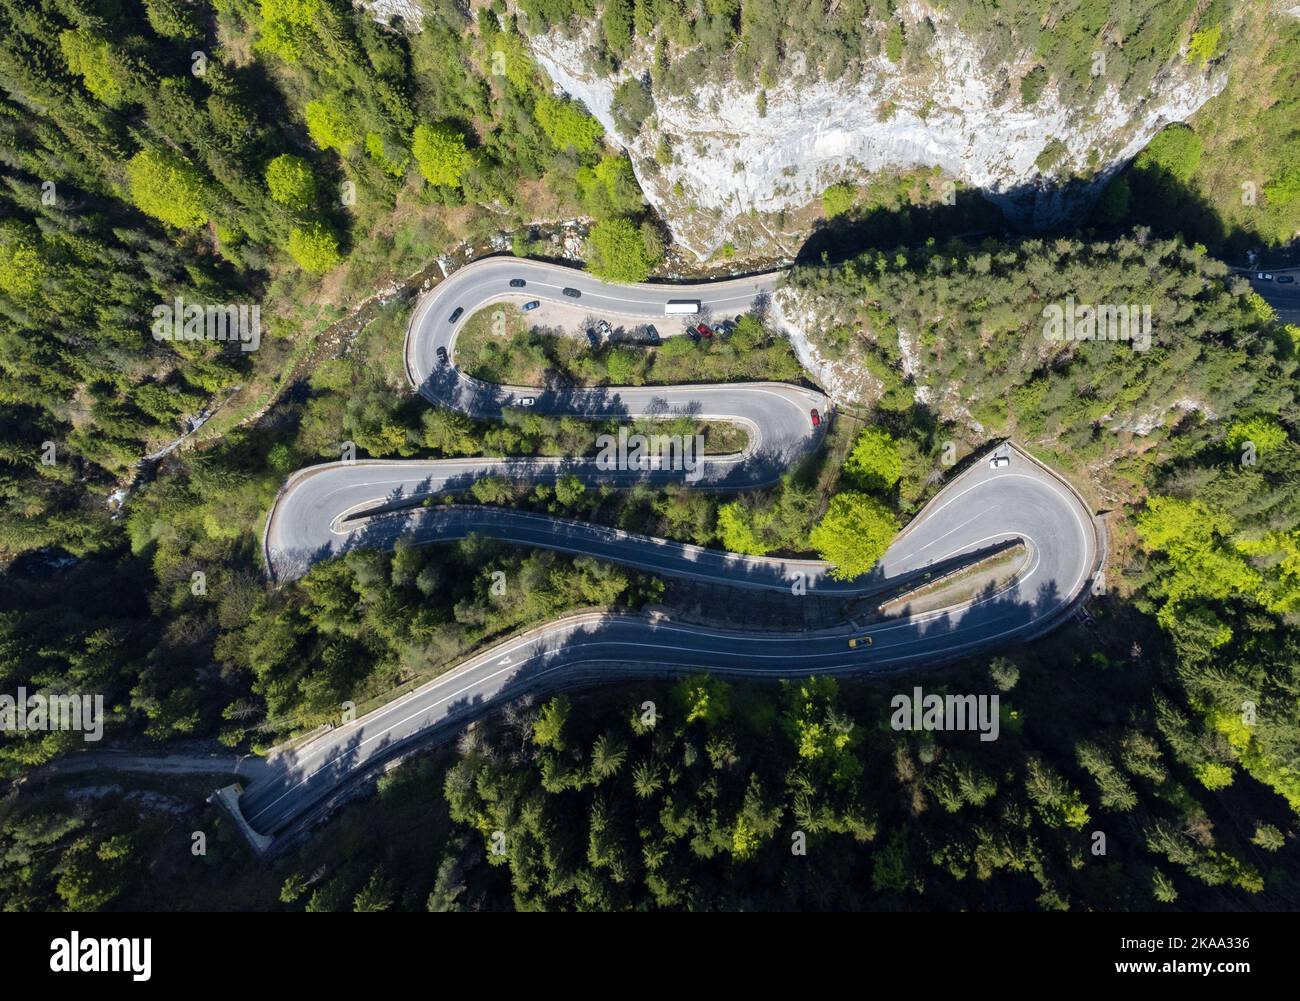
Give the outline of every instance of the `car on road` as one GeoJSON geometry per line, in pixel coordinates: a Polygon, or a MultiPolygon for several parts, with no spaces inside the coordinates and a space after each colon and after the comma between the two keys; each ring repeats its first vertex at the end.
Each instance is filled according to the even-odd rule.
{"type": "Polygon", "coordinates": [[[451,314],[449,318],[449,323],[454,323],[464,314],[464,307],[457,307],[451,314]]]}
{"type": "Polygon", "coordinates": [[[819,427],[822,421],[817,409],[813,408],[810,412],[812,425],[815,428],[819,427]]]}
{"type": "Polygon", "coordinates": [[[513,405],[517,407],[530,407],[534,406],[536,402],[536,398],[532,397],[524,397],[513,401],[513,405]]]}
{"type": "Polygon", "coordinates": [[[1295,276],[1289,275],[1278,275],[1276,279],[1277,283],[1288,284],[1295,283],[1296,279],[1295,276]]]}
{"type": "Polygon", "coordinates": [[[447,350],[445,346],[438,346],[436,349],[436,355],[440,365],[447,365],[449,360],[447,350]]]}
{"type": "Polygon", "coordinates": [[[1256,280],[1263,281],[1272,281],[1274,277],[1272,273],[1264,272],[1258,272],[1256,275],[1256,280]]]}
{"type": "Polygon", "coordinates": [[[526,280],[519,278],[514,278],[509,281],[509,286],[513,288],[522,288],[526,286],[526,280]]]}
{"type": "Polygon", "coordinates": [[[564,295],[571,298],[580,298],[581,292],[574,288],[566,287],[562,289],[563,296],[564,295]]]}
{"type": "Polygon", "coordinates": [[[524,304],[522,308],[524,312],[534,310],[540,306],[540,300],[533,300],[524,304]]]}
{"type": "Polygon", "coordinates": [[[873,645],[873,637],[868,635],[866,636],[849,638],[848,645],[851,649],[864,646],[869,647],[873,645]]]}
{"type": "Polygon", "coordinates": [[[996,455],[991,458],[989,463],[991,468],[1002,468],[1007,466],[1011,463],[1010,455],[996,455]]]}
{"type": "Polygon", "coordinates": [[[709,326],[703,323],[699,323],[695,329],[701,337],[708,338],[713,338],[713,332],[709,326]]]}

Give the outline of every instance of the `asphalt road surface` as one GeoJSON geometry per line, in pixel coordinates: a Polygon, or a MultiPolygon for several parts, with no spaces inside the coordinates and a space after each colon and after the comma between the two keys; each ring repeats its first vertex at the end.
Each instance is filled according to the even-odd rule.
{"type": "MultiPolygon", "coordinates": [[[[454,730],[504,699],[579,682],[679,674],[692,670],[755,677],[887,672],[918,662],[936,663],[1038,634],[1056,624],[1084,592],[1099,561],[1097,527],[1090,511],[1067,483],[1011,446],[1001,448],[1010,463],[994,468],[985,456],[947,484],[903,532],[871,573],[853,582],[834,582],[821,562],[745,557],[525,512],[472,506],[421,506],[422,499],[490,474],[546,483],[570,472],[589,482],[667,481],[684,474],[676,470],[600,471],[591,460],[525,459],[331,463],[291,475],[268,520],[264,543],[269,573],[279,582],[299,576],[315,562],[361,546],[389,547],[402,535],[420,542],[444,541],[477,533],[518,543],[595,556],[658,572],[739,587],[861,594],[882,593],[1015,539],[1025,542],[1030,557],[1014,582],[962,604],[922,614],[901,613],[862,629],[851,626],[795,633],[745,633],[676,622],[662,615],[582,614],[546,624],[486,650],[395,702],[292,748],[240,765],[246,785],[238,806],[254,831],[279,835],[345,782],[405,749],[454,730]]],[[[466,266],[431,291],[414,311],[406,342],[407,375],[431,403],[491,418],[521,397],[533,397],[541,413],[630,417],[686,414],[741,423],[751,434],[745,454],[707,458],[698,488],[727,489],[764,485],[819,444],[808,410],[828,411],[828,401],[817,392],[779,383],[565,391],[486,385],[454,369],[454,337],[466,318],[496,300],[562,297],[564,287],[575,288],[592,311],[680,324],[681,317],[663,317],[667,299],[700,299],[704,321],[764,307],[777,275],[690,286],[613,286],[568,268],[508,258],[491,258],[466,266]],[[439,364],[437,347],[445,347],[450,362],[439,364]],[[511,278],[524,278],[526,288],[511,289],[511,278]]]]}
{"type": "MultiPolygon", "coordinates": [[[[463,490],[483,475],[497,475],[532,483],[550,483],[568,474],[588,483],[617,484],[687,482],[704,489],[743,489],[772,485],[786,469],[816,448],[824,428],[813,427],[811,410],[827,415],[830,401],[818,391],[781,383],[760,383],[562,390],[489,385],[464,375],[454,366],[456,334],[475,311],[495,301],[542,299],[579,303],[593,312],[656,319],[659,326],[684,328],[686,317],[664,317],[664,304],[671,298],[700,300],[701,312],[692,321],[716,320],[764,308],[779,276],[769,275],[695,286],[611,285],[573,269],[512,258],[487,258],[461,268],[422,299],[412,315],[405,350],[408,377],[430,403],[483,419],[497,418],[520,399],[533,399],[532,412],[619,419],[688,417],[737,423],[749,432],[745,452],[703,458],[701,468],[600,470],[594,459],[468,459],[417,461],[364,460],[317,465],[292,474],[281,493],[265,531],[264,554],[273,579],[280,582],[300,576],[315,562],[360,546],[389,546],[402,534],[421,542],[452,538],[446,516],[365,517],[378,508],[417,504],[421,499],[452,490],[463,490]],[[576,288],[582,296],[575,300],[563,295],[563,288],[576,288]],[[444,348],[450,361],[440,365],[437,349],[444,348]],[[510,288],[511,278],[528,282],[524,288],[510,288]]],[[[514,541],[542,544],[535,529],[527,538],[502,535],[514,541]]]]}
{"type": "Polygon", "coordinates": [[[1253,289],[1257,292],[1274,308],[1282,322],[1300,325],[1300,268],[1291,268],[1278,270],[1266,269],[1243,270],[1238,272],[1248,278],[1253,289]],[[1270,274],[1274,277],[1269,281],[1258,278],[1258,274],[1270,274]],[[1292,278],[1292,282],[1278,282],[1281,277],[1292,278]]]}

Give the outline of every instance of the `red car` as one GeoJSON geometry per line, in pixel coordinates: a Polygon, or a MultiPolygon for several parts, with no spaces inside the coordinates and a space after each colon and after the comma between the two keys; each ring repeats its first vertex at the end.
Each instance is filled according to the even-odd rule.
{"type": "Polygon", "coordinates": [[[811,415],[812,426],[815,428],[819,427],[821,422],[821,418],[817,410],[815,408],[810,411],[811,415]]]}
{"type": "Polygon", "coordinates": [[[712,338],[714,335],[712,330],[704,323],[700,323],[696,328],[697,332],[704,338],[712,338]]]}

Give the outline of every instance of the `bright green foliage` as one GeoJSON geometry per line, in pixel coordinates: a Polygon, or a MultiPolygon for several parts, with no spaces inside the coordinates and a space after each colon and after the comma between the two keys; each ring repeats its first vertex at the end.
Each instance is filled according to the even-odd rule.
{"type": "MultiPolygon", "coordinates": [[[[1200,599],[1224,599],[1258,594],[1263,584],[1260,574],[1227,542],[1236,527],[1233,518],[1219,511],[1212,510],[1202,501],[1157,496],[1151,498],[1137,520],[1137,531],[1144,550],[1164,552],[1170,564],[1170,571],[1160,581],[1160,591],[1169,600],[1159,613],[1160,622],[1171,629],[1177,622],[1182,602],[1200,599]]],[[[1216,633],[1216,645],[1221,645],[1230,635],[1221,626],[1216,633]]]]}
{"type": "Polygon", "coordinates": [[[142,211],[177,228],[194,228],[202,225],[209,219],[204,203],[204,184],[202,176],[188,160],[170,150],[162,148],[149,148],[136,153],[127,164],[127,178],[132,201],[142,211]]]}
{"type": "Polygon", "coordinates": [[[315,179],[309,164],[302,159],[291,154],[280,154],[267,165],[265,176],[268,189],[273,199],[295,211],[301,212],[309,209],[316,197],[315,179]]]}
{"type": "Polygon", "coordinates": [[[471,161],[471,155],[465,145],[465,137],[450,126],[442,123],[430,125],[421,124],[415,128],[412,151],[423,175],[432,184],[456,187],[471,161]]]}
{"type": "Polygon", "coordinates": [[[59,42],[69,70],[81,77],[87,90],[100,101],[114,108],[123,106],[127,99],[127,88],[114,61],[108,42],[84,30],[78,29],[61,32],[59,42]]]}
{"type": "Polygon", "coordinates": [[[537,745],[555,751],[563,751],[565,747],[564,730],[571,711],[571,703],[567,696],[559,695],[549,700],[543,707],[533,724],[532,740],[537,745]]]}
{"type": "Polygon", "coordinates": [[[1194,771],[1198,780],[1208,789],[1214,791],[1225,788],[1231,785],[1233,781],[1233,771],[1231,767],[1220,763],[1206,762],[1195,767],[1194,771]]]}
{"type": "Polygon", "coordinates": [[[886,550],[899,530],[897,519],[882,503],[865,494],[846,492],[833,497],[827,512],[810,533],[810,542],[822,559],[834,565],[831,573],[836,579],[851,580],[872,569],[886,550]]]}
{"type": "Polygon", "coordinates": [[[1197,134],[1186,125],[1176,124],[1169,126],[1156,135],[1135,161],[1135,168],[1140,171],[1152,172],[1158,175],[1166,174],[1178,181],[1185,183],[1189,181],[1199,165],[1203,150],[1203,142],[1197,134]]]}
{"type": "Polygon", "coordinates": [[[1229,448],[1238,452],[1247,441],[1253,445],[1257,456],[1262,456],[1279,448],[1288,441],[1287,432],[1277,421],[1268,417],[1258,416],[1246,421],[1238,421],[1231,424],[1227,432],[1226,441],[1229,448]]]}
{"type": "Polygon", "coordinates": [[[753,526],[753,514],[747,506],[737,500],[723,505],[717,511],[717,530],[721,544],[726,550],[747,555],[764,555],[772,551],[775,545],[762,539],[753,526]]]}
{"type": "Polygon", "coordinates": [[[686,677],[675,686],[674,695],[682,710],[686,724],[702,722],[708,725],[718,725],[731,716],[731,688],[725,681],[712,675],[686,677]]]}
{"type": "Polygon", "coordinates": [[[731,849],[733,857],[740,861],[752,857],[759,847],[761,840],[755,831],[750,827],[746,818],[742,816],[737,818],[736,824],[734,829],[731,849]]]}
{"type": "Polygon", "coordinates": [[[330,96],[321,100],[308,101],[304,110],[307,128],[310,136],[320,149],[332,148],[344,155],[348,154],[361,138],[353,117],[336,97],[330,96]]]}
{"type": "Polygon", "coordinates": [[[260,46],[291,63],[300,60],[311,48],[314,42],[314,33],[312,29],[319,7],[319,0],[261,0],[262,28],[260,46]]]}
{"type": "Polygon", "coordinates": [[[833,218],[846,212],[852,207],[856,196],[855,188],[842,182],[829,186],[823,193],[822,200],[824,215],[828,218],[833,218]]]}
{"type": "Polygon", "coordinates": [[[544,95],[537,100],[534,113],[539,124],[557,150],[572,148],[580,153],[594,151],[603,131],[599,122],[587,113],[581,105],[576,102],[556,98],[550,95],[544,95]]]}
{"type": "Polygon", "coordinates": [[[630,215],[640,212],[644,207],[644,200],[630,163],[625,155],[606,155],[593,167],[581,167],[577,173],[577,181],[583,208],[593,217],[599,220],[621,215],[630,215]]]}
{"type": "Polygon", "coordinates": [[[1188,60],[1203,65],[1220,54],[1220,45],[1222,34],[1222,24],[1217,24],[1210,27],[1199,30],[1192,35],[1189,43],[1188,60]]]}
{"type": "Polygon", "coordinates": [[[33,229],[11,220],[0,224],[0,290],[14,298],[20,300],[32,298],[40,291],[46,272],[46,266],[38,236],[33,229]]]}
{"type": "Polygon", "coordinates": [[[288,251],[295,261],[305,270],[314,274],[324,273],[342,261],[337,237],[327,225],[319,221],[293,228],[289,234],[288,251]]]}
{"type": "Polygon", "coordinates": [[[1300,200],[1300,165],[1291,165],[1283,168],[1276,178],[1265,186],[1264,192],[1270,203],[1280,206],[1288,206],[1300,200]]]}
{"type": "Polygon", "coordinates": [[[784,722],[801,759],[836,788],[848,788],[859,778],[862,772],[862,765],[855,752],[861,736],[858,728],[837,703],[838,685],[834,678],[814,677],[798,682],[789,683],[786,688],[786,708],[784,722]]]}
{"type": "Polygon", "coordinates": [[[864,489],[876,491],[890,490],[898,481],[903,471],[902,459],[896,444],[886,430],[869,426],[860,432],[844,465],[844,472],[855,484],[864,489]]]}
{"type": "Polygon", "coordinates": [[[615,218],[599,222],[590,229],[587,246],[588,270],[604,280],[627,283],[644,281],[649,275],[651,267],[655,263],[647,249],[641,232],[629,219],[615,218]]]}

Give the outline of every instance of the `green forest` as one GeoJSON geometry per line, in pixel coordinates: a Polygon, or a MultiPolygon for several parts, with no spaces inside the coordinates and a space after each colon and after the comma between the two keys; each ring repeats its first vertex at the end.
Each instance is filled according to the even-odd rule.
{"type": "MultiPolygon", "coordinates": [[[[1187,123],[1170,126],[1107,184],[1092,214],[1058,235],[969,230],[968,217],[913,212],[890,177],[891,202],[867,205],[849,184],[827,190],[822,214],[910,239],[790,268],[781,287],[823,320],[807,337],[826,359],[851,359],[870,376],[872,399],[837,412],[820,451],[768,489],[725,495],[674,488],[529,485],[494,475],[436,501],[513,507],[746,554],[823,557],[850,577],[869,568],[959,462],[1006,438],[1062,472],[1106,518],[1111,568],[1088,613],[1041,640],[892,679],[821,678],[767,685],[700,674],[518,699],[393,770],[282,856],[258,862],[224,813],[204,803],[211,777],[44,773],[87,749],[78,733],[0,735],[0,905],[6,910],[1286,910],[1300,903],[1300,336],[1232,269],[1250,255],[1292,263],[1300,221],[1300,22],[1268,21],[1232,0],[937,2],[997,65],[1025,56],[1007,105],[1031,107],[1050,78],[1067,104],[1086,109],[1109,87],[1134,100],[1178,53],[1225,66],[1228,86],[1187,123]],[[999,694],[1001,737],[891,730],[890,698],[912,689],[999,694]],[[1045,340],[1043,308],[1065,301],[1153,304],[1151,348],[1045,340]],[[1110,56],[1100,78],[1090,59],[1100,43],[1110,56]]],[[[620,145],[580,103],[560,95],[528,52],[530,33],[584,34],[592,62],[613,73],[637,46],[653,51],[653,73],[618,88],[618,132],[635,135],[662,95],[681,97],[710,79],[768,88],[787,80],[794,52],[825,82],[853,76],[879,54],[906,70],[922,68],[933,39],[888,0],[805,3],[783,0],[424,0],[420,32],[334,0],[0,0],[0,691],[103,692],[107,746],[154,754],[177,748],[258,754],[334,720],[347,700],[365,712],[441,674],[483,647],[572,611],[732,604],[736,598],[605,562],[484,540],[350,553],[279,589],[267,584],[260,533],[285,476],[354,444],[365,458],[580,456],[616,424],[518,411],[488,422],[426,404],[408,386],[401,346],[419,283],[468,246],[550,258],[541,229],[580,218],[582,266],[612,281],[664,276],[674,248],[620,145]],[[261,347],[154,336],[154,307],[179,302],[261,305],[261,347]]],[[[505,339],[467,327],[459,364],[485,381],[594,386],[773,380],[811,383],[772,319],[746,314],[725,337],[598,346],[533,330],[513,312],[505,339]]],[[[705,434],[712,453],[743,447],[738,428],[681,419],[669,431],[705,434]]]]}

